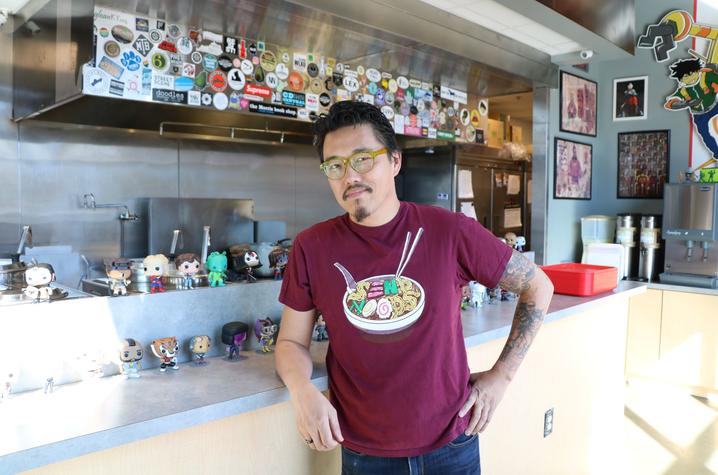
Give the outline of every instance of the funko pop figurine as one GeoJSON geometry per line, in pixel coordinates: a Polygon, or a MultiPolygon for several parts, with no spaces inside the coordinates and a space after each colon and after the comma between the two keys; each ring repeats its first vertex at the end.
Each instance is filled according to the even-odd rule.
{"type": "Polygon", "coordinates": [[[175,370],[179,369],[177,362],[177,355],[179,351],[179,346],[175,337],[167,337],[151,341],[151,348],[154,355],[160,359],[160,371],[165,372],[168,366],[175,370]]]}
{"type": "Polygon", "coordinates": [[[143,261],[145,274],[150,278],[150,293],[158,293],[165,292],[165,288],[161,278],[166,272],[167,266],[169,262],[166,256],[159,254],[147,256],[143,261]]]}
{"type": "Polygon", "coordinates": [[[278,327],[268,316],[266,319],[257,319],[254,326],[254,332],[257,339],[261,346],[261,352],[268,353],[273,351],[271,347],[274,342],[274,337],[277,333],[278,327]]]}
{"type": "Polygon", "coordinates": [[[126,338],[121,344],[119,350],[119,355],[121,363],[121,371],[125,376],[127,378],[140,378],[139,370],[141,369],[141,361],[143,357],[143,351],[141,343],[136,340],[131,338],[126,338]]]}
{"type": "Polygon", "coordinates": [[[257,253],[248,248],[244,248],[239,250],[237,254],[234,257],[235,270],[241,274],[243,274],[248,283],[256,282],[257,278],[253,275],[254,269],[261,267],[262,265],[257,253]]]}
{"type": "Polygon", "coordinates": [[[110,281],[110,287],[112,292],[112,296],[127,295],[127,287],[130,283],[131,269],[131,263],[129,259],[121,258],[109,260],[105,260],[106,273],[110,281]]]}
{"type": "Polygon", "coordinates": [[[52,377],[47,377],[44,386],[43,393],[45,394],[49,394],[54,392],[54,377],[50,376],[52,377]]]}
{"type": "Polygon", "coordinates": [[[0,403],[7,399],[9,395],[12,391],[12,386],[17,380],[17,370],[3,369],[0,372],[0,403]]]}
{"type": "Polygon", "coordinates": [[[205,264],[208,272],[209,285],[212,287],[221,286],[225,286],[226,273],[228,262],[225,250],[221,253],[215,251],[209,255],[205,264]]]}
{"type": "Polygon", "coordinates": [[[489,299],[488,303],[491,304],[495,304],[501,301],[502,296],[502,292],[501,288],[497,286],[496,288],[490,289],[488,295],[489,295],[489,299]]]}
{"type": "Polygon", "coordinates": [[[181,288],[186,289],[193,289],[193,277],[199,272],[201,265],[199,256],[193,253],[183,253],[176,257],[175,262],[177,270],[183,277],[182,285],[181,288]]]}
{"type": "Polygon", "coordinates": [[[471,281],[469,284],[470,293],[469,302],[471,306],[475,308],[482,307],[483,303],[486,299],[487,290],[485,286],[482,285],[475,281],[471,281]]]}
{"type": "Polygon", "coordinates": [[[189,346],[191,352],[195,358],[195,365],[204,365],[208,363],[205,360],[205,355],[209,352],[211,345],[211,338],[205,334],[200,336],[195,336],[191,338],[189,346]]]}
{"type": "Polygon", "coordinates": [[[507,232],[504,236],[505,241],[507,245],[515,249],[517,237],[515,233],[511,232],[507,232]]]}
{"type": "Polygon", "coordinates": [[[228,346],[226,350],[228,354],[227,360],[233,360],[242,359],[244,358],[239,356],[241,345],[247,338],[249,331],[249,326],[242,322],[230,322],[222,326],[222,343],[228,346]]]}
{"type": "Polygon", "coordinates": [[[326,327],[326,322],[325,322],[322,314],[319,314],[316,321],[315,326],[315,341],[323,341],[329,339],[326,327]]]}
{"type": "Polygon", "coordinates": [[[53,267],[49,264],[36,264],[28,267],[25,272],[25,278],[27,286],[24,290],[24,294],[30,298],[36,300],[50,300],[54,290],[48,285],[55,280],[55,273],[53,267]]]}
{"type": "Polygon", "coordinates": [[[288,253],[287,249],[282,248],[278,248],[269,253],[269,262],[270,268],[274,269],[274,280],[281,280],[283,277],[284,270],[288,262],[289,253],[288,253]]]}
{"type": "Polygon", "coordinates": [[[525,236],[519,236],[516,238],[516,242],[514,248],[519,252],[523,252],[523,249],[526,244],[526,240],[525,236]]]}

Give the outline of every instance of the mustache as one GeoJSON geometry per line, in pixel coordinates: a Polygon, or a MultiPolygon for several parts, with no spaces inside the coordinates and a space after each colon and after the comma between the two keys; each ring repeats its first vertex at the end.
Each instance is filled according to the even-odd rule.
{"type": "Polygon", "coordinates": [[[373,191],[372,188],[366,185],[360,185],[362,184],[358,185],[353,185],[349,187],[344,191],[343,195],[343,199],[346,200],[349,193],[360,190],[364,190],[370,193],[373,191]]]}

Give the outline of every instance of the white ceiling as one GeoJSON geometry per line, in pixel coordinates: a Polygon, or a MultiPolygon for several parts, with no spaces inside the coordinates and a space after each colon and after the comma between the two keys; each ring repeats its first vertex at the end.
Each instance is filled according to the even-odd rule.
{"type": "Polygon", "coordinates": [[[4,9],[8,10],[13,15],[31,0],[0,0],[0,9],[4,9]]]}
{"type": "Polygon", "coordinates": [[[553,56],[580,51],[582,46],[569,38],[493,0],[420,0],[426,3],[518,41],[553,56]]]}

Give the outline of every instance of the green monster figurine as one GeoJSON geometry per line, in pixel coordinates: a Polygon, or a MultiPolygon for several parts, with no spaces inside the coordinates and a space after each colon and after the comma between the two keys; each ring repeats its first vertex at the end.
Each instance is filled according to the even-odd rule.
{"type": "Polygon", "coordinates": [[[221,286],[225,286],[226,271],[228,263],[226,255],[226,251],[221,253],[214,251],[208,257],[206,263],[206,268],[208,272],[208,279],[211,287],[221,286]]]}

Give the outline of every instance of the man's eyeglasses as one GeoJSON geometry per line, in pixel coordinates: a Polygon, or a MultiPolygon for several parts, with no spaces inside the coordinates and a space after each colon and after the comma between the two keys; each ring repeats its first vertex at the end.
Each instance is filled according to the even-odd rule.
{"type": "Polygon", "coordinates": [[[333,157],[320,165],[320,169],[326,174],[329,179],[336,180],[342,179],[346,175],[347,164],[358,173],[363,174],[368,173],[374,166],[376,157],[388,152],[387,147],[372,151],[363,151],[357,152],[347,157],[333,157]]]}

